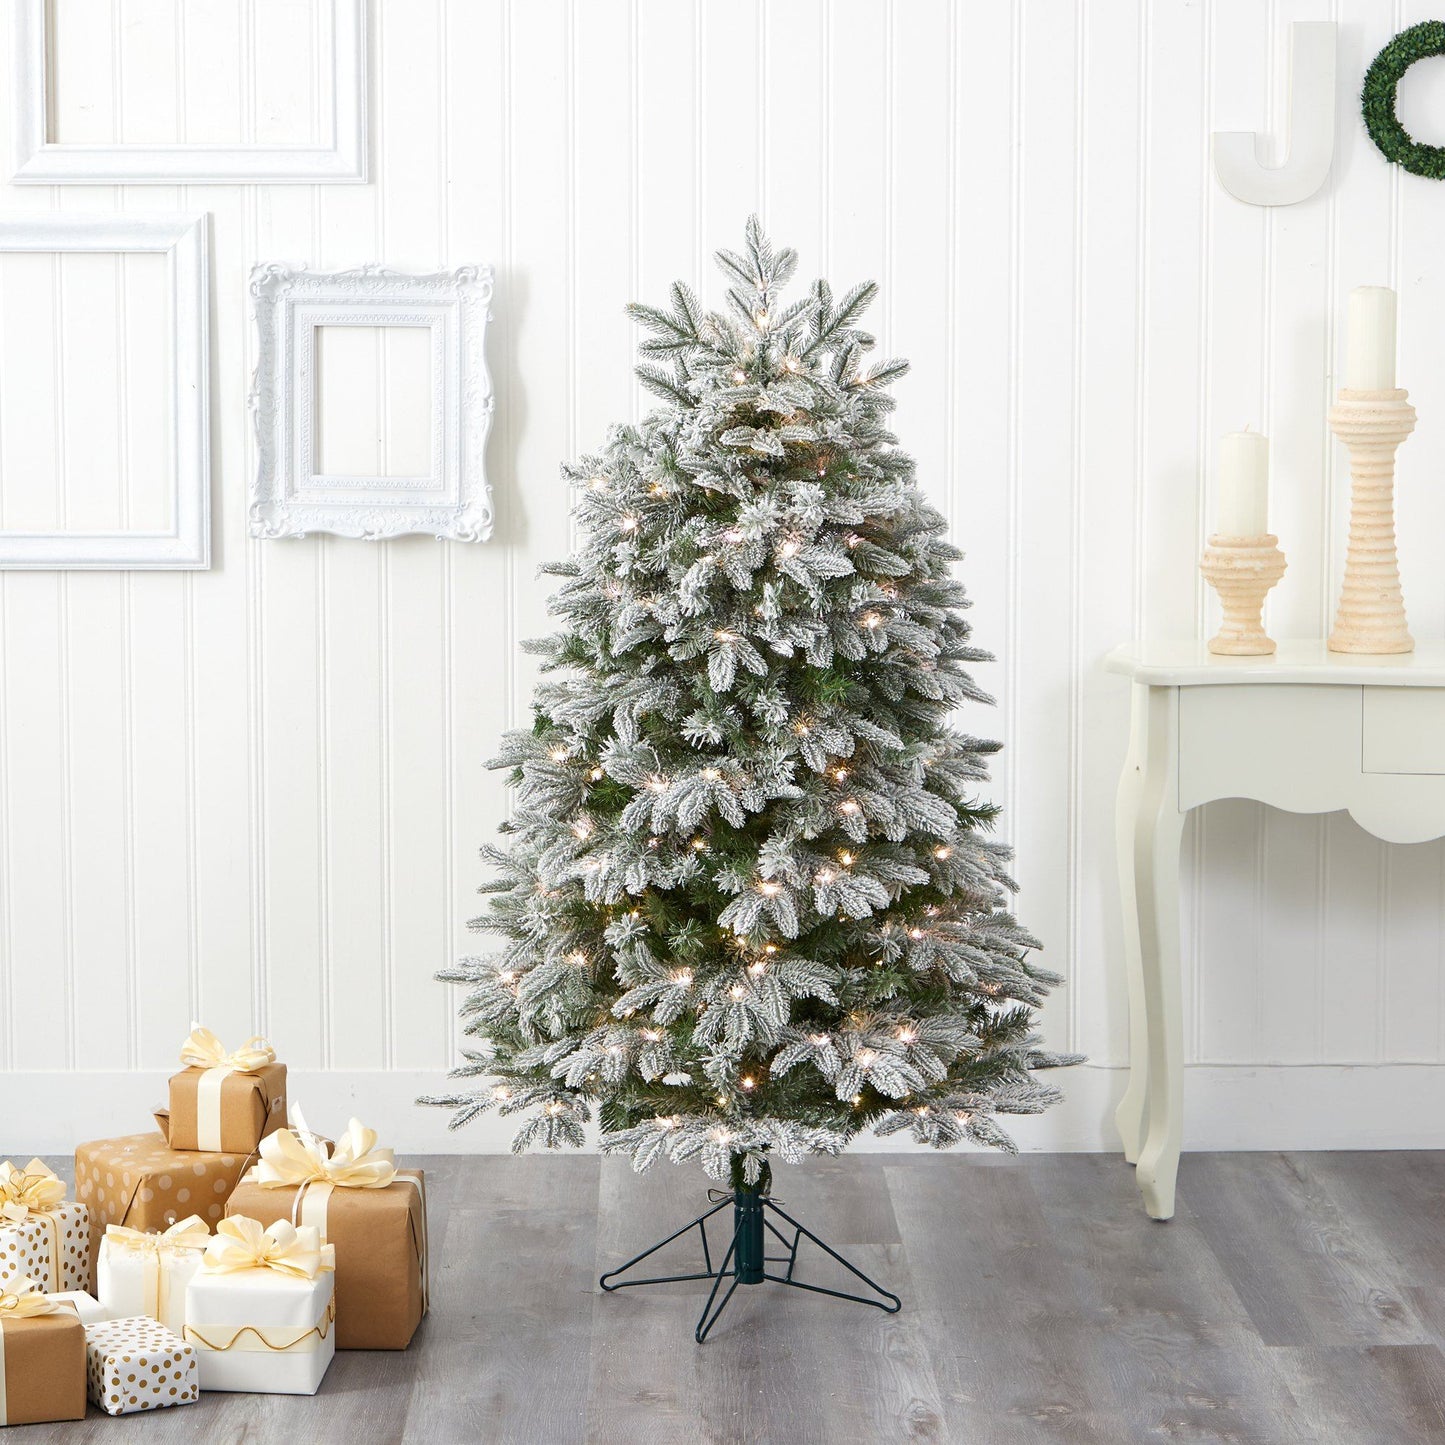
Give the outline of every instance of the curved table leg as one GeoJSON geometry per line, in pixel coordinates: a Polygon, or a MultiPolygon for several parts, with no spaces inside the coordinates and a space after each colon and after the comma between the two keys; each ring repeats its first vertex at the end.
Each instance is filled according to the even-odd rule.
{"type": "Polygon", "coordinates": [[[1122,937],[1128,989],[1129,1025],[1129,1081],[1116,1111],[1115,1122],[1122,1140],[1125,1161],[1136,1164],[1145,1138],[1148,1068],[1147,1029],[1135,869],[1136,817],[1142,792],[1147,689],[1137,684],[1133,689],[1130,745],[1119,784],[1116,806],[1116,848],[1121,907],[1122,937]]]}
{"type": "Polygon", "coordinates": [[[1179,807],[1175,738],[1177,734],[1177,688],[1150,688],[1148,694],[1148,743],[1135,813],[1133,854],[1142,983],[1147,1030],[1148,1071],[1146,1095],[1147,1131],[1137,1162],[1137,1181],[1150,1217],[1167,1221],[1174,1213],[1175,1184],[1182,1137],[1183,1095],[1183,1040],[1179,922],[1179,859],[1184,816],[1179,807]]]}

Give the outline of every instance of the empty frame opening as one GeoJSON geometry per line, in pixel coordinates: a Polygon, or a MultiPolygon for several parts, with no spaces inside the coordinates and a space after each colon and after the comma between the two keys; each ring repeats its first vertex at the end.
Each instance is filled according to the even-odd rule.
{"type": "Polygon", "coordinates": [[[426,327],[318,326],[315,337],[316,395],[316,470],[323,477],[432,479],[435,465],[432,453],[433,405],[431,369],[432,330],[426,327]]]}
{"type": "Polygon", "coordinates": [[[162,254],[91,252],[15,252],[0,253],[0,533],[170,533],[175,527],[172,321],[167,257],[162,254]]]}

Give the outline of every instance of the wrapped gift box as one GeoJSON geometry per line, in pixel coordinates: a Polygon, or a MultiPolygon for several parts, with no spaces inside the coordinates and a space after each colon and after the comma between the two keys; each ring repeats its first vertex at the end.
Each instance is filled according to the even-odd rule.
{"type": "Polygon", "coordinates": [[[11,1223],[0,1216],[0,1290],[11,1290],[20,1279],[30,1278],[48,1293],[84,1289],[90,1282],[90,1226],[87,1206],[77,1202],[67,1202],[47,1211],[30,1211],[25,1219],[11,1223]]]}
{"type": "Polygon", "coordinates": [[[193,1214],[162,1233],[148,1233],[110,1224],[100,1243],[97,1261],[97,1297],[111,1318],[148,1317],[167,1327],[173,1334],[182,1335],[185,1323],[185,1289],[200,1264],[211,1234],[205,1222],[193,1214]]]}
{"type": "Polygon", "coordinates": [[[55,1293],[50,1297],[59,1303],[68,1303],[76,1312],[83,1325],[88,1325],[111,1319],[111,1315],[94,1296],[83,1290],[55,1293]]]}
{"type": "Polygon", "coordinates": [[[196,1351],[167,1328],[149,1317],[131,1317],[93,1323],[85,1328],[88,1396],[91,1402],[110,1415],[115,1416],[192,1403],[199,1397],[199,1377],[196,1351]]]}
{"type": "Polygon", "coordinates": [[[252,1153],[267,1134],[286,1124],[286,1066],[276,1062],[273,1049],[257,1037],[231,1053],[226,1053],[216,1036],[196,1025],[181,1052],[182,1062],[190,1066],[169,1079],[169,1142],[175,1149],[252,1153]]]}
{"type": "Polygon", "coordinates": [[[259,1164],[244,1177],[228,1204],[228,1213],[246,1215],[266,1223],[280,1219],[315,1225],[336,1250],[337,1349],[406,1349],[427,1307],[427,1250],[425,1184],[423,1171],[396,1171],[390,1149],[376,1149],[376,1135],[355,1119],[331,1152],[316,1136],[303,1133],[298,1113],[298,1128],[277,1132],[263,1143],[259,1164]]]}
{"type": "Polygon", "coordinates": [[[33,1281],[21,1281],[12,1290],[0,1293],[0,1426],[82,1419],[86,1409],[86,1359],[85,1328],[74,1308],[49,1296],[41,1296],[42,1302],[30,1303],[28,1297],[33,1291],[33,1281]]]}
{"type": "MultiPolygon", "coordinates": [[[[269,1227],[266,1237],[279,1236],[298,1240],[297,1248],[325,1261],[311,1277],[260,1264],[245,1268],[213,1267],[216,1258],[236,1243],[219,1234],[187,1287],[185,1341],[196,1350],[202,1390],[314,1395],[335,1353],[335,1313],[330,1246],[321,1246],[315,1229],[294,1230],[283,1222],[269,1227]]],[[[250,1219],[227,1219],[221,1230],[243,1227],[254,1240],[261,1237],[261,1225],[250,1219]]]]}
{"type": "MultiPolygon", "coordinates": [[[[160,1134],[152,1133],[90,1142],[78,1146],[75,1153],[76,1198],[90,1209],[91,1260],[107,1225],[116,1224],[143,1231],[161,1230],[194,1213],[212,1226],[224,1216],[225,1206],[247,1162],[246,1155],[173,1150],[160,1134]]],[[[93,1276],[89,1267],[81,1286],[89,1288],[93,1276]]]]}

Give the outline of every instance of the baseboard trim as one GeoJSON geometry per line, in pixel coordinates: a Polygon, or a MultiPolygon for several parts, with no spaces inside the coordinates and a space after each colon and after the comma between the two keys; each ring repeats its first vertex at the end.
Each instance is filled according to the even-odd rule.
{"type": "MultiPolygon", "coordinates": [[[[1445,1064],[1211,1066],[1193,1066],[1186,1071],[1185,1148],[1195,1150],[1445,1149],[1445,1064]]],[[[148,1130],[151,1110],[166,1097],[166,1072],[0,1073],[0,1157],[69,1153],[80,1141],[148,1130]]],[[[314,1071],[291,1069],[288,1089],[314,1127],[333,1132],[356,1114],[399,1151],[409,1153],[507,1153],[518,1122],[486,1116],[456,1133],[448,1130],[446,1111],[415,1106],[416,1096],[448,1087],[440,1074],[422,1071],[314,1071]]],[[[1065,1091],[1065,1102],[1040,1117],[1011,1120],[1011,1129],[1024,1151],[1113,1152],[1119,1147],[1111,1118],[1127,1077],[1120,1068],[1085,1065],[1050,1075],[1065,1091]]],[[[914,1147],[901,1135],[882,1140],[865,1135],[855,1147],[870,1152],[894,1152],[914,1147]]]]}

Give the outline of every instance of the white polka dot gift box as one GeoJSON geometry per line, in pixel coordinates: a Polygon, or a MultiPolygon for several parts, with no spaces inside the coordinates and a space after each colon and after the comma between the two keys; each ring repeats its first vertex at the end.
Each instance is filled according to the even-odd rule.
{"type": "Polygon", "coordinates": [[[0,1163],[0,1291],[11,1289],[22,1279],[32,1279],[44,1293],[55,1293],[88,1287],[90,1228],[87,1207],[82,1203],[65,1201],[65,1184],[37,1158],[21,1169],[7,1160],[0,1163]]]}
{"type": "Polygon", "coordinates": [[[97,1299],[112,1318],[144,1316],[157,1320],[179,1336],[185,1328],[185,1288],[198,1268],[211,1237],[209,1228],[199,1216],[192,1215],[161,1232],[146,1232],[109,1224],[100,1245],[97,1263],[97,1299]]]}
{"type": "Polygon", "coordinates": [[[238,1215],[222,1220],[187,1288],[185,1340],[197,1350],[202,1390],[284,1394],[315,1394],[335,1354],[334,1246],[321,1243],[317,1228],[279,1220],[264,1228],[257,1220],[238,1215]]]}
{"type": "Polygon", "coordinates": [[[89,1400],[109,1415],[122,1415],[195,1402],[200,1389],[196,1351],[164,1326],[147,1316],[102,1321],[86,1327],[87,1387],[89,1400]]]}

